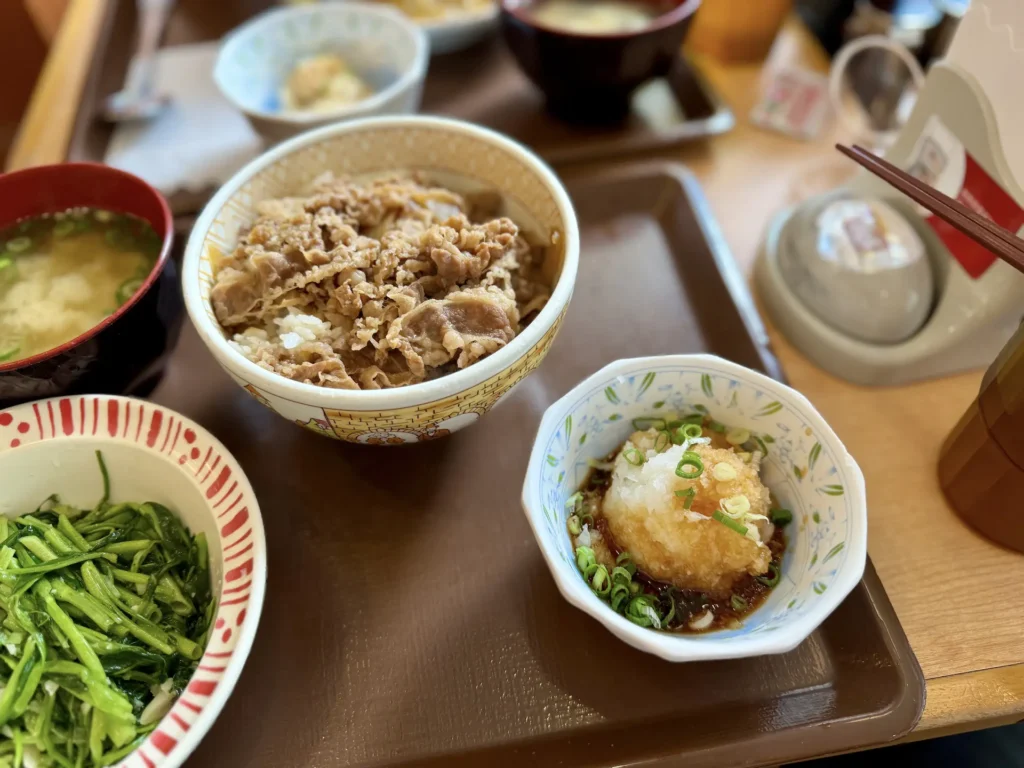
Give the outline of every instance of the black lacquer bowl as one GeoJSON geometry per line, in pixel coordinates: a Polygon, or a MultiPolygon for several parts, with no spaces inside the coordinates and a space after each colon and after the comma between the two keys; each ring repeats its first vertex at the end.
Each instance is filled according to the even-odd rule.
{"type": "Polygon", "coordinates": [[[565,120],[581,123],[604,123],[621,121],[629,113],[631,95],[642,84],[654,78],[665,76],[680,55],[682,42],[701,0],[628,0],[641,5],[651,6],[656,14],[645,28],[620,33],[588,34],[547,26],[536,19],[531,12],[539,0],[502,0],[501,26],[506,43],[523,71],[544,94],[549,111],[565,120]]]}
{"type": "Polygon", "coordinates": [[[156,264],[136,294],[108,318],[81,335],[53,349],[22,360],[0,364],[0,408],[29,400],[68,394],[99,393],[107,394],[144,393],[158,380],[167,357],[174,347],[181,324],[183,307],[176,267],[169,257],[173,238],[173,220],[167,201],[143,180],[121,171],[98,164],[72,163],[25,169],[0,176],[0,229],[25,218],[80,207],[99,208],[138,216],[150,224],[162,241],[156,264]]]}

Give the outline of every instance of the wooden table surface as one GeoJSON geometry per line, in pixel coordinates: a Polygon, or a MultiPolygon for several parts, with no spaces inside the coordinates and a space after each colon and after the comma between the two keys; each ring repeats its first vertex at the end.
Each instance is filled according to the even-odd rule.
{"type": "MultiPolygon", "coordinates": [[[[1019,721],[1024,717],[1024,589],[1024,557],[998,548],[976,535],[954,516],[942,496],[935,476],[939,444],[977,392],[981,371],[909,386],[870,389],[850,385],[823,373],[796,351],[778,334],[770,334],[791,383],[815,404],[858,460],[866,476],[869,506],[869,551],[927,678],[927,706],[913,739],[1019,721]]],[[[765,70],[795,64],[824,71],[829,65],[826,56],[799,21],[788,22],[765,66],[724,66],[702,61],[709,79],[737,114],[737,126],[731,133],[671,152],[671,158],[687,163],[701,181],[736,259],[749,274],[766,224],[773,213],[797,200],[808,186],[835,169],[837,129],[828,127],[815,142],[803,142],[757,129],[747,120],[765,70]]],[[[8,163],[9,169],[63,160],[84,78],[107,0],[72,0],[66,22],[58,35],[8,163]]]]}

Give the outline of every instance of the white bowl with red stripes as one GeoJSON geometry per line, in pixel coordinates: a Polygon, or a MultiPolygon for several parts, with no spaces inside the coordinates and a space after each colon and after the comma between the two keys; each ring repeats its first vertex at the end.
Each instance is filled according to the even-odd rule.
{"type": "Polygon", "coordinates": [[[51,493],[59,493],[63,501],[81,507],[91,507],[102,497],[102,481],[94,451],[101,450],[110,475],[112,501],[158,501],[176,513],[193,533],[204,532],[208,540],[212,582],[218,602],[214,628],[198,669],[184,693],[142,745],[119,765],[125,768],[178,768],[213,724],[234,686],[252,646],[264,598],[266,577],[266,546],[262,521],[254,492],[238,464],[218,440],[189,418],[150,402],[117,396],[87,395],[44,400],[0,410],[0,513],[10,517],[29,512],[51,493]]]}

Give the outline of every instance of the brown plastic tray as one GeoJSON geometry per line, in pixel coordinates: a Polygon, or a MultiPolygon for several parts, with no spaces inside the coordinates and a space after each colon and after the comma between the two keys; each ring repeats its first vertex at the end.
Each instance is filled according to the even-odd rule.
{"type": "Polygon", "coordinates": [[[577,287],[565,323],[545,363],[478,424],[443,440],[395,449],[340,444],[306,432],[264,409],[224,375],[189,327],[153,399],[195,418],[220,438],[246,470],[261,504],[269,550],[268,590],[261,624],[240,682],[189,766],[487,766],[491,768],[641,766],[727,767],[769,765],[885,743],[908,732],[919,718],[924,698],[924,678],[873,568],[837,611],[801,647],[786,655],[725,662],[674,665],[632,649],[560,598],[518,502],[530,448],[542,411],[581,379],[611,360],[632,355],[710,351],[775,376],[780,374],[744,285],[696,183],[677,165],[638,165],[630,169],[569,180],[581,224],[582,254],[577,287]]]}
{"type": "MultiPolygon", "coordinates": [[[[663,147],[728,131],[735,125],[734,116],[696,69],[681,59],[671,74],[634,100],[634,111],[622,126],[613,128],[590,128],[567,125],[546,113],[541,95],[522,74],[499,38],[493,37],[470,49],[432,58],[427,75],[421,111],[457,117],[492,127],[524,142],[552,163],[621,156],[625,152],[663,147]]],[[[123,86],[134,39],[134,3],[113,0],[95,55],[68,154],[68,159],[102,161],[112,130],[97,117],[104,97],[123,86]]],[[[173,13],[164,42],[168,45],[216,39],[247,18],[273,4],[270,0],[181,0],[173,13]]],[[[176,212],[200,207],[206,199],[193,195],[183,195],[173,202],[176,212]]]]}
{"type": "Polygon", "coordinates": [[[552,116],[545,110],[543,96],[522,73],[506,47],[498,40],[491,40],[465,51],[432,58],[425,87],[421,111],[457,117],[491,127],[522,141],[552,163],[572,162],[619,157],[626,152],[656,149],[726,132],[736,124],[732,112],[719,98],[697,69],[684,58],[680,58],[667,77],[644,86],[633,98],[631,114],[620,127],[589,127],[569,124],[552,116]]]}

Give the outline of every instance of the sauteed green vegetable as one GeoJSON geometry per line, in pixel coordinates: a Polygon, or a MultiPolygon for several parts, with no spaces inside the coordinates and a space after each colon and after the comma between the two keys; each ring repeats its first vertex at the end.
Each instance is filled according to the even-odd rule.
{"type": "Polygon", "coordinates": [[[14,519],[0,518],[0,729],[0,768],[31,765],[66,768],[109,765],[123,759],[143,741],[187,684],[204,650],[215,608],[211,587],[207,542],[203,533],[192,535],[172,512],[158,503],[110,503],[109,478],[100,452],[96,452],[104,482],[104,496],[92,510],[73,508],[52,494],[33,512],[14,519]]]}

